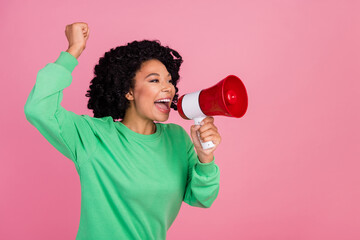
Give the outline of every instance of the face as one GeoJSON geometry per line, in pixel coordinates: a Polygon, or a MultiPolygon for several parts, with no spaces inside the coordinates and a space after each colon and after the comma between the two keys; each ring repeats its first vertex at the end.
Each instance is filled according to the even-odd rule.
{"type": "Polygon", "coordinates": [[[164,108],[163,104],[155,104],[155,101],[162,99],[169,99],[170,101],[164,103],[170,108],[170,105],[175,94],[175,88],[171,81],[172,79],[164,64],[160,61],[156,59],[145,61],[137,72],[135,78],[135,87],[129,91],[126,97],[130,102],[130,106],[126,114],[130,113],[132,118],[140,118],[148,120],[162,122],[168,119],[170,110],[162,110],[164,108]]]}

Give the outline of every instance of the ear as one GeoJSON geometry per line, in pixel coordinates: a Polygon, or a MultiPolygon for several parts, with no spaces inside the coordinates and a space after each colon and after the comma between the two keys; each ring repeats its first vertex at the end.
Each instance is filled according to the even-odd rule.
{"type": "Polygon", "coordinates": [[[125,96],[130,102],[130,100],[134,100],[133,93],[132,89],[130,89],[128,93],[127,92],[125,96]]]}

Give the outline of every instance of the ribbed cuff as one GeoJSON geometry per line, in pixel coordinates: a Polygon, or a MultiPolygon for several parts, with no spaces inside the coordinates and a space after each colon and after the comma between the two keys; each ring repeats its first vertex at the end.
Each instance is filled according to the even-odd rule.
{"type": "Polygon", "coordinates": [[[212,161],[208,163],[202,163],[198,158],[198,161],[195,167],[196,172],[200,175],[203,176],[210,176],[214,174],[215,174],[216,170],[215,163],[215,156],[214,156],[212,161]]]}
{"type": "Polygon", "coordinates": [[[54,62],[56,63],[63,66],[64,67],[71,73],[78,64],[78,61],[74,56],[67,52],[63,51],[61,51],[60,55],[56,61],[54,62]]]}

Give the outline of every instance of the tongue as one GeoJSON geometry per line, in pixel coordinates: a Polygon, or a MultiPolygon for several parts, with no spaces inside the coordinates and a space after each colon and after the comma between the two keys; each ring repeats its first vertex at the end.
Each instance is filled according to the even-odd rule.
{"type": "Polygon", "coordinates": [[[166,110],[170,109],[169,108],[167,103],[154,103],[160,108],[166,110]]]}

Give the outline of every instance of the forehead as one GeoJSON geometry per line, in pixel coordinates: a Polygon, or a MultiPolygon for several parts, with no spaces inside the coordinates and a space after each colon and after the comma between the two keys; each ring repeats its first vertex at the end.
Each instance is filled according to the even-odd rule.
{"type": "Polygon", "coordinates": [[[165,65],[160,61],[156,59],[150,59],[152,60],[148,60],[142,63],[140,70],[138,72],[139,75],[146,75],[146,76],[151,73],[161,73],[163,72],[167,74],[168,72],[165,65]]]}

